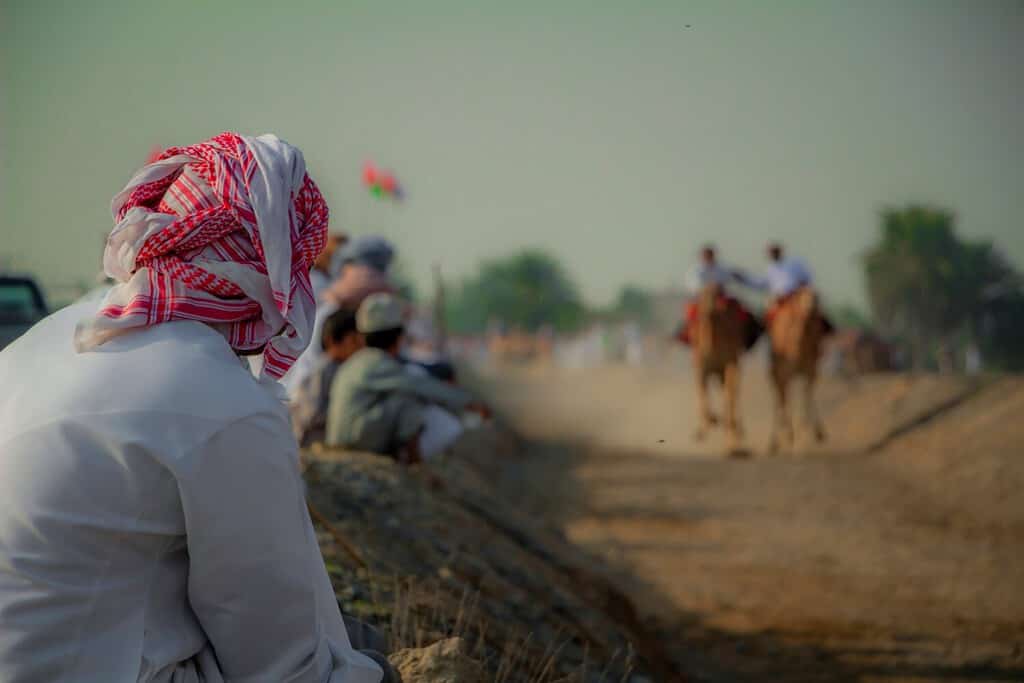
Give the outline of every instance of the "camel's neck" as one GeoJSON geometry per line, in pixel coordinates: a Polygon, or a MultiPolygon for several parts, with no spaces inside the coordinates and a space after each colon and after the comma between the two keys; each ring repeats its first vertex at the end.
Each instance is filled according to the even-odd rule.
{"type": "Polygon", "coordinates": [[[775,352],[795,361],[802,358],[817,356],[820,347],[819,316],[819,308],[817,295],[813,290],[803,289],[795,294],[792,300],[785,303],[775,316],[771,331],[772,346],[775,352]]]}
{"type": "Polygon", "coordinates": [[[698,345],[701,355],[708,358],[723,355],[733,354],[741,340],[737,338],[738,333],[725,313],[708,310],[702,310],[699,316],[698,329],[698,345]]]}

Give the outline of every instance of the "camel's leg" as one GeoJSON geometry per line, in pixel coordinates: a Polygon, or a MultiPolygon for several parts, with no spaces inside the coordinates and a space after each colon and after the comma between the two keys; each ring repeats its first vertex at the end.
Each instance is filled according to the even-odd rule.
{"type": "Polygon", "coordinates": [[[738,450],[742,439],[742,428],[739,417],[740,370],[738,361],[726,366],[723,383],[725,392],[726,408],[726,425],[729,436],[729,450],[738,450]]]}
{"type": "Polygon", "coordinates": [[[775,394],[775,407],[772,434],[769,449],[770,453],[777,453],[781,447],[791,447],[793,443],[793,428],[788,405],[788,377],[780,368],[772,367],[772,383],[775,394]]]}
{"type": "Polygon", "coordinates": [[[789,402],[789,386],[792,380],[792,375],[784,375],[781,382],[782,392],[783,399],[781,403],[782,433],[783,441],[786,448],[792,449],[795,439],[795,432],[792,415],[789,402]]]}
{"type": "Polygon", "coordinates": [[[727,427],[729,435],[729,447],[732,452],[740,449],[743,436],[743,431],[739,413],[740,379],[740,367],[737,361],[726,367],[723,383],[726,397],[726,409],[727,427]]]}
{"type": "Polygon", "coordinates": [[[773,368],[770,374],[770,382],[774,395],[774,399],[771,435],[768,450],[770,454],[776,454],[780,448],[780,426],[781,420],[780,416],[782,411],[781,405],[784,400],[785,390],[780,385],[780,380],[777,374],[773,368]]]}
{"type": "Polygon", "coordinates": [[[804,385],[804,402],[805,418],[808,426],[816,442],[821,443],[826,439],[826,433],[814,399],[814,391],[816,383],[816,372],[811,372],[806,377],[806,381],[804,385]]]}
{"type": "Polygon", "coordinates": [[[698,401],[698,425],[694,435],[695,440],[702,441],[707,435],[708,431],[715,421],[710,408],[708,387],[709,373],[702,368],[697,367],[696,372],[698,401]]]}

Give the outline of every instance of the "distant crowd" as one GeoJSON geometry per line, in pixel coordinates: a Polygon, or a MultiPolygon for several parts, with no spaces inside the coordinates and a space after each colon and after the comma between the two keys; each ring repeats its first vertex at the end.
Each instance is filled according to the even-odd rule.
{"type": "Polygon", "coordinates": [[[305,447],[320,443],[330,447],[341,447],[385,454],[407,464],[427,460],[448,449],[463,432],[463,417],[468,413],[489,417],[489,408],[457,385],[453,364],[440,352],[430,319],[416,315],[412,306],[401,299],[389,271],[395,255],[394,246],[382,237],[364,236],[351,239],[333,233],[310,274],[317,304],[312,343],[282,380],[290,399],[293,428],[299,444],[305,447]]]}

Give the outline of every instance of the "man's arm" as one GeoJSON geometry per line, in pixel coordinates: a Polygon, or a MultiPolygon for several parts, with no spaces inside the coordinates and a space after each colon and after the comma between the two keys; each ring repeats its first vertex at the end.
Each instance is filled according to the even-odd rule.
{"type": "Polygon", "coordinates": [[[396,391],[411,394],[424,401],[440,405],[454,412],[461,412],[469,407],[473,402],[473,396],[468,392],[436,379],[428,375],[420,376],[413,375],[396,363],[396,369],[383,375],[370,378],[367,383],[367,388],[384,393],[388,393],[396,391]]]}
{"type": "Polygon", "coordinates": [[[270,414],[247,418],[226,427],[207,442],[186,471],[179,474],[179,488],[185,520],[190,563],[188,589],[190,603],[208,637],[225,679],[336,683],[378,683],[383,675],[377,665],[351,648],[319,551],[305,503],[295,444],[284,417],[270,414]]]}
{"type": "Polygon", "coordinates": [[[769,278],[766,276],[753,275],[741,269],[734,269],[729,272],[731,279],[746,287],[760,291],[768,291],[770,288],[769,278]]]}

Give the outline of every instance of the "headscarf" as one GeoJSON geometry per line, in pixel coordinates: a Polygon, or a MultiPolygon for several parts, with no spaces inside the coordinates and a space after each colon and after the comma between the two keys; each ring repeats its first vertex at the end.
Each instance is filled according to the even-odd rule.
{"type": "Polygon", "coordinates": [[[302,152],[272,135],[251,137],[225,132],[201,144],[168,149],[139,171],[111,203],[115,224],[104,251],[104,271],[116,281],[95,317],[78,325],[74,342],[79,352],[90,351],[115,336],[136,329],[175,320],[195,320],[208,323],[223,334],[232,348],[240,352],[262,351],[261,377],[280,379],[308,344],[316,311],[308,271],[325,244],[329,209],[306,171],[302,152]]]}

